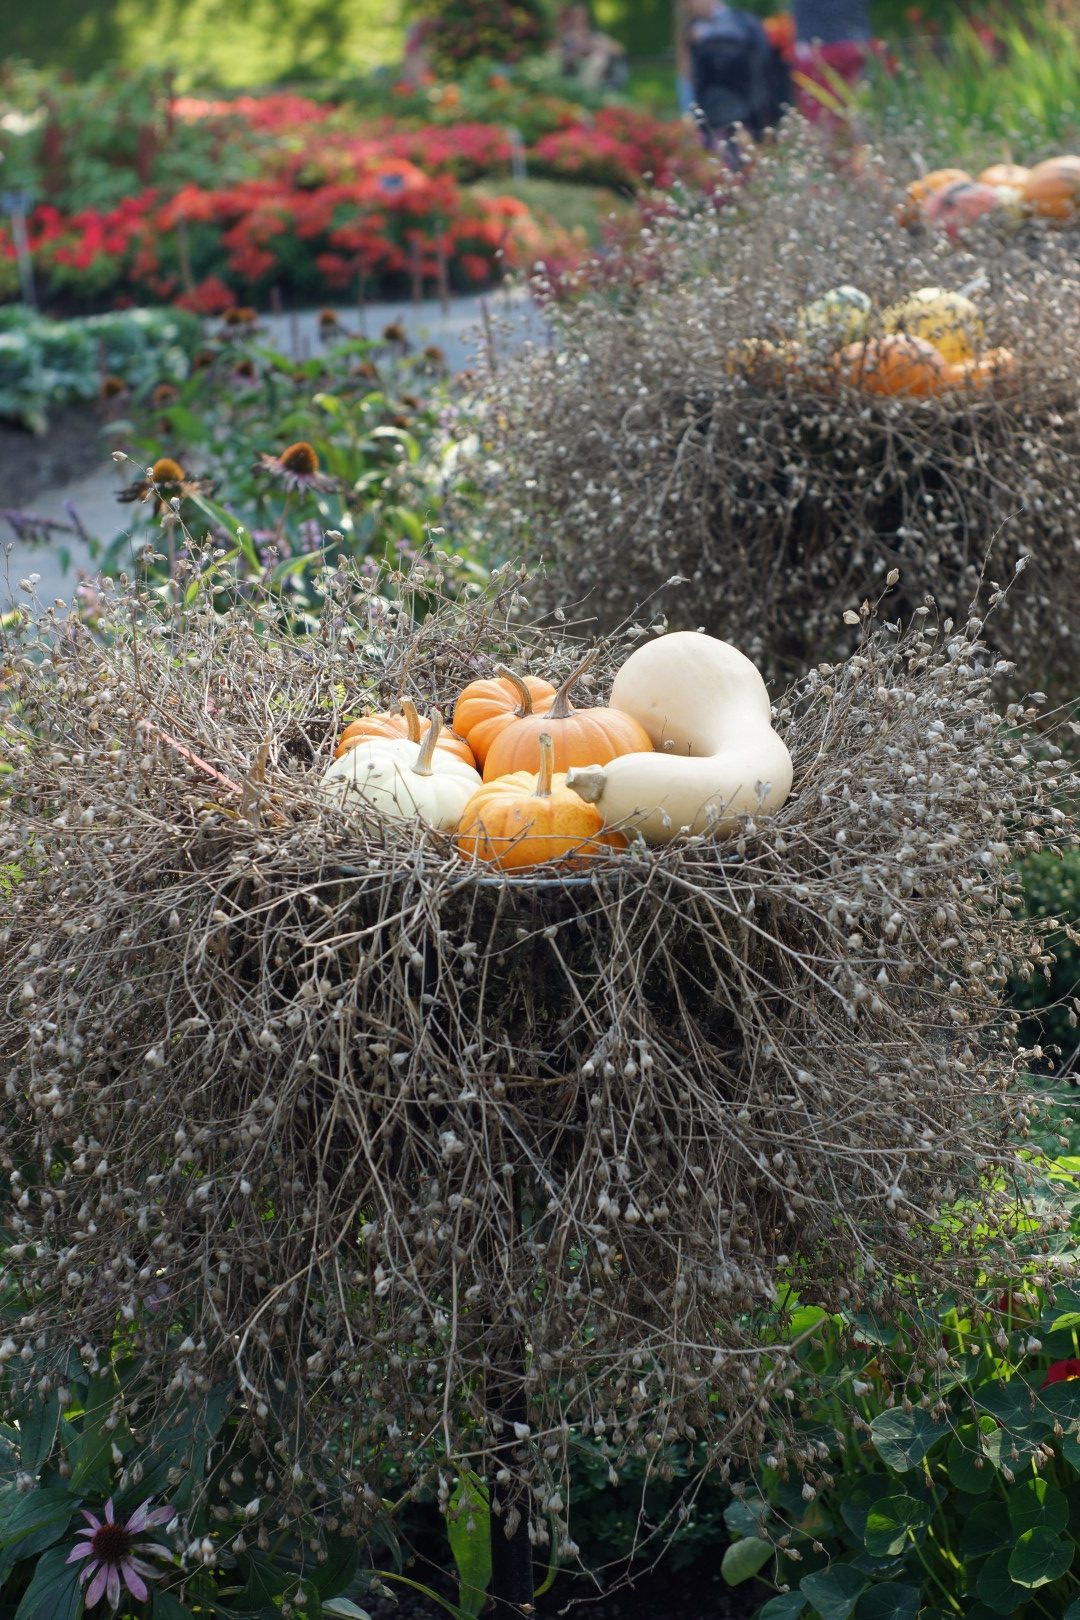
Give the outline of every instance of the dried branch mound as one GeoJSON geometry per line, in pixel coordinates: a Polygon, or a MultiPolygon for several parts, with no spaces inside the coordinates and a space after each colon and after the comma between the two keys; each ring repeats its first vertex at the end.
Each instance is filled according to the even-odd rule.
{"type": "Polygon", "coordinates": [[[943,610],[965,618],[983,580],[1008,580],[1019,555],[1032,558],[1023,594],[993,634],[1028,686],[1073,694],[1080,685],[1080,489],[1075,449],[1080,437],[1080,278],[1069,246],[1052,232],[1037,243],[987,230],[960,247],[946,239],[914,242],[897,225],[887,187],[821,176],[796,143],[760,172],[736,204],[659,221],[632,251],[596,265],[593,287],[557,316],[555,344],[500,369],[486,396],[485,468],[495,465],[488,519],[510,554],[542,555],[548,564],[547,604],[611,629],[646,601],[675,628],[697,628],[734,640],[773,674],[788,679],[831,647],[839,657],[853,645],[837,638],[836,604],[857,609],[895,566],[902,573],[897,612],[910,613],[931,591],[943,610]],[[968,383],[931,398],[877,396],[825,374],[820,328],[795,358],[745,347],[797,338],[799,309],[844,283],[856,285],[874,302],[871,330],[887,308],[920,287],[964,288],[981,277],[973,296],[985,320],[987,348],[1005,346],[1015,358],[1012,372],[995,386],[968,383]],[[692,582],[687,592],[664,589],[672,575],[692,582]]]}
{"type": "Polygon", "coordinates": [[[263,1467],[264,1502],[288,1513],[293,1477],[322,1480],[335,1514],[362,1521],[388,1464],[416,1482],[449,1456],[482,1457],[521,1353],[532,1436],[519,1464],[566,1531],[559,1489],[575,1425],[608,1445],[613,1466],[696,1432],[716,1459],[757,1452],[773,1425],[768,1396],[784,1357],[763,1349],[753,1312],[770,1312],[786,1279],[806,1302],[894,1304],[902,1277],[962,1287],[988,1234],[1008,1233],[1022,1170],[1007,1143],[1019,1055],[999,998],[1010,966],[1043,960],[1039,939],[1009,901],[1012,856],[1074,842],[1061,802],[1077,785],[1047,744],[1035,770],[1020,739],[1032,712],[995,713],[978,644],[923,611],[912,634],[880,630],[848,662],[818,669],[780,703],[777,723],[795,756],[795,793],[778,816],[721,845],[705,839],[613,856],[579,878],[510,883],[470,869],[445,839],[406,829],[367,835],[315,795],[344,712],[408,692],[449,705],[463,679],[504,659],[554,678],[573,666],[581,647],[517,630],[516,580],[504,573],[485,598],[414,623],[367,587],[345,590],[310,641],[279,639],[242,603],[220,614],[198,604],[164,617],[123,596],[107,601],[95,635],[74,621],[30,631],[3,655],[8,797],[0,806],[0,869],[17,863],[0,932],[1,1167],[11,1184],[5,1263],[25,1297],[25,1316],[10,1323],[16,1376],[60,1383],[69,1350],[104,1359],[120,1322],[161,1374],[139,1411],[223,1383],[235,1392],[263,1467]]]}

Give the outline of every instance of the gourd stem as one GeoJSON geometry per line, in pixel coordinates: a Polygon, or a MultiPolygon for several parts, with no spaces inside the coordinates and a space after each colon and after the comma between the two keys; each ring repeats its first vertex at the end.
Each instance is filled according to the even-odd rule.
{"type": "Polygon", "coordinates": [[[517,692],[519,701],[517,711],[519,717],[527,717],[533,713],[533,701],[531,692],[521,677],[507,668],[498,667],[496,671],[497,677],[510,682],[517,692]]]}
{"type": "Polygon", "coordinates": [[[443,717],[438,708],[433,707],[430,712],[430,726],[421,744],[413,772],[424,777],[432,774],[432,759],[443,725],[443,717]]]}
{"type": "Polygon", "coordinates": [[[535,796],[539,798],[547,798],[551,793],[554,764],[554,752],[552,738],[549,733],[544,733],[539,736],[540,763],[535,792],[535,796]]]}
{"type": "Polygon", "coordinates": [[[569,698],[570,691],[577,681],[594,663],[598,655],[598,649],[594,648],[559,686],[547,717],[560,720],[568,717],[573,711],[569,698]]]}
{"type": "Polygon", "coordinates": [[[419,744],[421,739],[421,730],[419,716],[414,703],[409,698],[401,697],[399,706],[407,724],[407,737],[410,742],[419,744]]]}

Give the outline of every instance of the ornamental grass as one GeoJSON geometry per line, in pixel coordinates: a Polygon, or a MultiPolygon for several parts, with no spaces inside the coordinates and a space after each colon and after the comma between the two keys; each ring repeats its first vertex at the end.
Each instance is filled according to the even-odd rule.
{"type": "Polygon", "coordinates": [[[1011,579],[1018,558],[1030,559],[1024,587],[993,631],[996,647],[1017,665],[1020,682],[1073,695],[1080,684],[1080,494],[1075,469],[1080,416],[1080,280],[1068,236],[1029,224],[1014,235],[986,224],[960,240],[905,234],[893,217],[899,189],[870,162],[860,176],[829,174],[809,138],[794,127],[737,193],[715,206],[662,211],[634,242],[597,260],[556,316],[553,345],[502,365],[485,392],[485,454],[491,492],[488,522],[508,554],[543,556],[548,569],[543,601],[606,630],[620,624],[644,601],[673,628],[702,627],[739,645],[775,677],[787,679],[820,656],[841,656],[853,645],[837,634],[840,609],[857,610],[894,568],[901,572],[895,612],[907,616],[932,594],[943,612],[963,618],[983,587],[1011,579]],[[882,312],[917,288],[968,292],[986,325],[980,349],[1006,348],[1013,357],[1000,376],[961,380],[932,397],[876,394],[832,366],[838,343],[825,333],[800,334],[799,310],[846,282],[871,299],[870,336],[880,336],[882,312]],[[685,591],[668,588],[673,575],[691,582],[685,591]]]}
{"type": "MultiPolygon", "coordinates": [[[[71,1353],[94,1368],[122,1349],[156,1373],[116,1389],[117,1415],[137,1438],[181,1396],[197,1404],[225,1390],[255,1456],[258,1511],[284,1522],[318,1491],[329,1530],[371,1521],[388,1473],[447,1498],[456,1465],[486,1469],[508,1413],[518,1413],[508,1467],[532,1498],[535,1535],[573,1556],[567,1461],[579,1437],[602,1449],[615,1476],[631,1460],[669,1477],[673,1447],[695,1443],[711,1468],[763,1452],[798,1478],[815,1446],[784,1430],[784,1325],[793,1302],[903,1312],[912,1286],[970,1294],[989,1243],[1014,1267],[1041,1239],[1019,1216],[1029,1164],[1017,1149],[1031,1110],[1012,1090],[1027,1061],[1001,997],[1010,972],[1043,972],[1050,921],[1023,918],[1011,873],[1016,855],[1075,846],[1074,776],[1046,735],[1029,755],[1032,705],[996,712],[981,631],[921,610],[908,630],[863,623],[859,651],[777,694],[776,723],[795,758],[795,792],[779,813],[721,843],[704,837],[607,856],[586,870],[515,882],[461,860],[451,838],[391,822],[364,831],[316,791],[346,715],[405,695],[449,709],[463,683],[502,664],[557,679],[580,661],[581,643],[527,625],[526,579],[509,567],[465,604],[446,602],[417,623],[409,605],[438,591],[439,561],[397,578],[332,577],[318,631],[301,640],[273,629],[273,602],[201,580],[196,557],[165,612],[154,598],[105,585],[93,633],[76,617],[24,616],[0,647],[6,783],[0,805],[0,871],[8,874],[0,940],[0,1171],[6,1179],[7,1373],[13,1388],[62,1389],[71,1353]]],[[[590,678],[598,694],[638,632],[602,644],[590,678]]]]}

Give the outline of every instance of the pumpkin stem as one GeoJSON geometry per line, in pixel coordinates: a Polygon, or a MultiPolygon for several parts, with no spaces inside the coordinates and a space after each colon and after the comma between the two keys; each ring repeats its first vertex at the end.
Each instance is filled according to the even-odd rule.
{"type": "Polygon", "coordinates": [[[419,716],[415,705],[410,698],[402,697],[399,701],[399,706],[407,724],[407,737],[410,742],[419,744],[421,737],[421,730],[419,716]]]}
{"type": "Polygon", "coordinates": [[[430,711],[430,726],[420,746],[416,762],[413,768],[415,774],[423,776],[432,775],[432,759],[443,725],[443,716],[438,708],[434,707],[430,711]]]}
{"type": "Polygon", "coordinates": [[[582,661],[566,678],[558,688],[547,717],[553,719],[565,719],[574,711],[569,700],[569,693],[577,681],[594,663],[598,655],[598,649],[593,648],[582,661]]]}
{"type": "Polygon", "coordinates": [[[535,797],[546,798],[551,794],[554,763],[554,752],[551,734],[544,733],[539,736],[540,762],[535,791],[535,797]]]}
{"type": "Polygon", "coordinates": [[[497,677],[510,682],[517,691],[519,701],[517,711],[519,717],[527,717],[533,713],[533,703],[532,694],[522,678],[508,668],[497,667],[496,672],[497,677]]]}

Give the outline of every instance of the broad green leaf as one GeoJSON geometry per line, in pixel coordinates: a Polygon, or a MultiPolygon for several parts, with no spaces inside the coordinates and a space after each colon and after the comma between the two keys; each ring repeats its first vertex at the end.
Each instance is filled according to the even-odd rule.
{"type": "Polygon", "coordinates": [[[1062,1576],[1070,1568],[1076,1549],[1076,1544],[1059,1536],[1055,1531],[1044,1526],[1037,1526],[1021,1534],[1008,1560],[1008,1571],[1011,1578],[1017,1585],[1030,1589],[1049,1584],[1062,1576]]]}
{"type": "Polygon", "coordinates": [[[723,1516],[726,1527],[735,1534],[742,1536],[756,1536],[764,1520],[768,1517],[770,1509],[767,1501],[757,1495],[734,1499],[725,1507],[723,1516]]]}
{"type": "Polygon", "coordinates": [[[38,1559],[32,1579],[15,1612],[15,1620],[77,1620],[83,1611],[82,1594],[79,1582],[80,1567],[66,1563],[70,1550],[67,1546],[48,1550],[38,1559]]]}
{"type": "Polygon", "coordinates": [[[919,1614],[921,1597],[918,1588],[898,1582],[888,1582],[887,1584],[875,1585],[862,1594],[855,1612],[856,1620],[915,1620],[919,1614]]]}
{"type": "Polygon", "coordinates": [[[347,1598],[334,1598],[327,1601],[323,1606],[324,1614],[335,1617],[335,1620],[371,1620],[371,1615],[347,1598]]]}
{"type": "Polygon", "coordinates": [[[152,1598],[152,1620],[195,1620],[192,1611],[177,1599],[173,1594],[155,1589],[152,1598]]]}
{"type": "Polygon", "coordinates": [[[852,1615],[857,1601],[867,1585],[866,1577],[846,1564],[835,1564],[825,1570],[818,1571],[804,1577],[800,1584],[800,1589],[814,1606],[821,1620],[846,1620],[852,1615]]]}
{"type": "Polygon", "coordinates": [[[348,1588],[355,1574],[359,1556],[359,1548],[356,1540],[339,1536],[326,1539],[326,1556],[322,1563],[312,1562],[304,1570],[305,1584],[313,1587],[323,1599],[334,1597],[348,1588]]]}
{"type": "Polygon", "coordinates": [[[1006,1551],[998,1551],[991,1555],[979,1572],[975,1588],[977,1596],[995,1615],[1006,1615],[1014,1613],[1028,1599],[1029,1590],[1013,1582],[1009,1573],[1010,1554],[1006,1551]]]}
{"type": "Polygon", "coordinates": [[[798,1620],[804,1613],[806,1607],[807,1599],[801,1592],[794,1591],[784,1594],[779,1594],[768,1601],[757,1615],[757,1620],[798,1620]]]}
{"type": "Polygon", "coordinates": [[[78,1505],[78,1499],[63,1489],[55,1488],[18,1492],[13,1485],[0,1487],[0,1585],[16,1562],[40,1553],[55,1543],[64,1534],[78,1505]]]}
{"type": "Polygon", "coordinates": [[[963,1558],[976,1558],[1010,1547],[1015,1539],[1007,1508],[1001,1501],[982,1503],[970,1514],[963,1526],[960,1538],[960,1550],[963,1558]]]}
{"type": "Polygon", "coordinates": [[[1080,1598],[1076,1598],[1069,1606],[1062,1616],[1062,1620],[1080,1620],[1080,1598]]]}
{"type": "Polygon", "coordinates": [[[474,1471],[462,1472],[450,1501],[447,1522],[447,1533],[459,1580],[459,1605],[464,1614],[478,1617],[487,1602],[486,1594],[491,1577],[491,1518],[486,1484],[474,1471]]]}
{"type": "Polygon", "coordinates": [[[871,1437],[878,1454],[887,1465],[899,1472],[905,1472],[917,1466],[937,1441],[948,1432],[946,1424],[934,1420],[926,1410],[917,1406],[908,1414],[898,1407],[881,1413],[871,1422],[871,1437]]]}
{"type": "Polygon", "coordinates": [[[873,1476],[858,1480],[847,1492],[841,1504],[841,1515],[848,1527],[861,1543],[864,1539],[870,1510],[877,1503],[895,1494],[895,1484],[891,1477],[873,1476]]]}
{"type": "Polygon", "coordinates": [[[729,1544],[724,1553],[721,1566],[721,1573],[728,1586],[735,1586],[755,1576],[771,1557],[774,1549],[769,1541],[756,1536],[746,1536],[729,1544]]]}
{"type": "Polygon", "coordinates": [[[1045,1478],[1036,1477],[1019,1482],[1006,1493],[1012,1531],[1019,1537],[1032,1528],[1041,1527],[1056,1532],[1063,1530],[1068,1520],[1068,1503],[1062,1492],[1045,1478]]]}
{"type": "Polygon", "coordinates": [[[1060,1442],[1061,1453],[1065,1461],[1069,1463],[1073,1469],[1080,1471],[1080,1439],[1074,1429],[1066,1432],[1060,1442]]]}
{"type": "Polygon", "coordinates": [[[43,1401],[37,1400],[29,1410],[19,1413],[21,1467],[27,1473],[36,1474],[46,1461],[53,1445],[60,1419],[59,1397],[55,1391],[43,1401]]]}
{"type": "MultiPolygon", "coordinates": [[[[958,1489],[970,1495],[981,1495],[990,1489],[994,1482],[995,1474],[983,1454],[981,1429],[975,1424],[965,1424],[958,1427],[946,1449],[946,1466],[950,1482],[958,1489]]],[[[983,1419],[988,1423],[993,1420],[983,1419]]]]}
{"type": "Polygon", "coordinates": [[[893,1495],[875,1504],[869,1511],[864,1539],[867,1552],[874,1557],[893,1557],[902,1553],[918,1532],[924,1530],[930,1521],[931,1513],[927,1503],[906,1495],[893,1495]]]}

